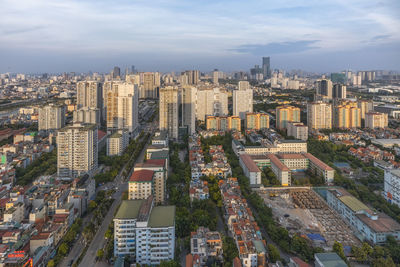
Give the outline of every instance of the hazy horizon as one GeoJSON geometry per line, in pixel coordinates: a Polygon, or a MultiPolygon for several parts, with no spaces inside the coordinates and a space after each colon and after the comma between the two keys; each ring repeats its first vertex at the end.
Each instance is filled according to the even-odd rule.
{"type": "Polygon", "coordinates": [[[372,1],[360,0],[294,1],[285,0],[273,3],[269,1],[180,1],[176,0],[136,1],[121,0],[115,1],[93,1],[3,0],[0,12],[0,72],[24,73],[108,72],[115,66],[121,67],[121,71],[132,65],[142,71],[180,71],[186,69],[198,69],[205,72],[216,68],[225,71],[247,71],[256,64],[261,65],[261,56],[271,56],[271,69],[298,69],[319,73],[340,71],[345,69],[360,70],[400,70],[400,1],[392,0],[372,1]]]}

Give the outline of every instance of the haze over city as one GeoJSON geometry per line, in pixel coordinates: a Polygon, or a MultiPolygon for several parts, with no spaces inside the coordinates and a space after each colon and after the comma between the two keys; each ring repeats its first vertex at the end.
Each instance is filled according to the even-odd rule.
{"type": "Polygon", "coordinates": [[[400,50],[400,2],[395,0],[371,1],[356,0],[350,1],[337,0],[321,1],[140,1],[92,1],[2,0],[0,12],[0,72],[24,72],[28,73],[73,71],[82,72],[92,71],[107,72],[115,65],[125,67],[133,64],[144,71],[177,71],[192,68],[204,71],[216,68],[226,71],[245,70],[258,63],[260,56],[269,55],[273,57],[272,67],[284,69],[302,69],[318,72],[339,71],[345,69],[376,69],[399,70],[400,50]]]}

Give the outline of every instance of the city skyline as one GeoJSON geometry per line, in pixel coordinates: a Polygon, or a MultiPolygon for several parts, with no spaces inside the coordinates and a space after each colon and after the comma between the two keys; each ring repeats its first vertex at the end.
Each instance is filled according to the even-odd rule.
{"type": "Polygon", "coordinates": [[[132,3],[122,0],[111,3],[104,1],[91,2],[87,1],[17,1],[4,0],[1,11],[2,23],[0,41],[0,72],[25,72],[29,73],[50,72],[89,71],[108,72],[115,66],[123,67],[134,65],[144,71],[152,70],[165,71],[189,69],[210,70],[217,68],[224,71],[247,70],[259,62],[262,56],[271,56],[271,69],[303,69],[308,71],[325,72],[347,69],[375,69],[400,70],[398,63],[400,56],[400,4],[394,0],[374,1],[352,1],[330,0],[323,3],[316,1],[305,1],[270,3],[263,1],[221,1],[215,2],[207,1],[199,3],[190,1],[154,1],[150,4],[144,1],[132,3]]]}

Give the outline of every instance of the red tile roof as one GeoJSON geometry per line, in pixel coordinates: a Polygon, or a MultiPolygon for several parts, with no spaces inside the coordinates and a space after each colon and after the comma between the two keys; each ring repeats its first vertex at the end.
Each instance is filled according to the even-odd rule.
{"type": "Polygon", "coordinates": [[[150,170],[139,170],[133,172],[132,175],[129,180],[131,182],[147,182],[152,181],[154,173],[154,171],[150,170]]]}
{"type": "Polygon", "coordinates": [[[249,172],[260,172],[260,170],[253,160],[252,159],[248,154],[242,154],[241,153],[240,158],[245,165],[249,172]]]}
{"type": "Polygon", "coordinates": [[[320,168],[327,171],[333,171],[333,168],[332,168],[328,165],[323,162],[311,154],[310,153],[306,153],[304,154],[306,158],[307,158],[320,168]]]}
{"type": "Polygon", "coordinates": [[[157,166],[165,166],[166,159],[150,159],[145,162],[143,163],[145,164],[149,164],[157,166]]]}
{"type": "Polygon", "coordinates": [[[268,156],[271,162],[272,163],[278,168],[282,171],[290,171],[290,169],[285,165],[273,154],[268,154],[268,156]]]}
{"type": "Polygon", "coordinates": [[[100,130],[98,130],[98,141],[102,140],[106,135],[106,133],[100,130]]]}

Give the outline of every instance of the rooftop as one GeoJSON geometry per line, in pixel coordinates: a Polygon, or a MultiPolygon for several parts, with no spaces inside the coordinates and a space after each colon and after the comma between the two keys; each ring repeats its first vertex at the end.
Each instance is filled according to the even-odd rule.
{"type": "Polygon", "coordinates": [[[339,198],[340,200],[354,212],[356,212],[364,210],[369,210],[369,208],[364,204],[356,198],[352,196],[343,196],[339,198]]]}
{"type": "Polygon", "coordinates": [[[251,157],[247,154],[241,154],[240,157],[243,162],[246,166],[250,172],[260,172],[260,170],[251,157]]]}
{"type": "Polygon", "coordinates": [[[165,227],[174,226],[175,218],[175,206],[157,206],[152,209],[148,225],[151,227],[155,228],[160,227],[165,227]]]}
{"type": "Polygon", "coordinates": [[[369,217],[365,214],[357,214],[356,216],[365,224],[371,229],[375,232],[379,233],[380,232],[386,233],[389,232],[400,231],[400,224],[387,215],[383,213],[379,213],[378,215],[378,219],[374,220],[369,217]]]}
{"type": "Polygon", "coordinates": [[[144,200],[126,200],[122,201],[120,206],[115,216],[115,219],[136,219],[138,215],[142,202],[144,202],[144,200]]]}
{"type": "Polygon", "coordinates": [[[134,171],[131,176],[129,180],[129,182],[149,182],[153,180],[154,172],[155,171],[149,170],[144,169],[142,170],[134,171]]]}
{"type": "Polygon", "coordinates": [[[347,267],[347,264],[335,253],[316,253],[315,256],[315,258],[319,260],[325,267],[347,267]]]}

